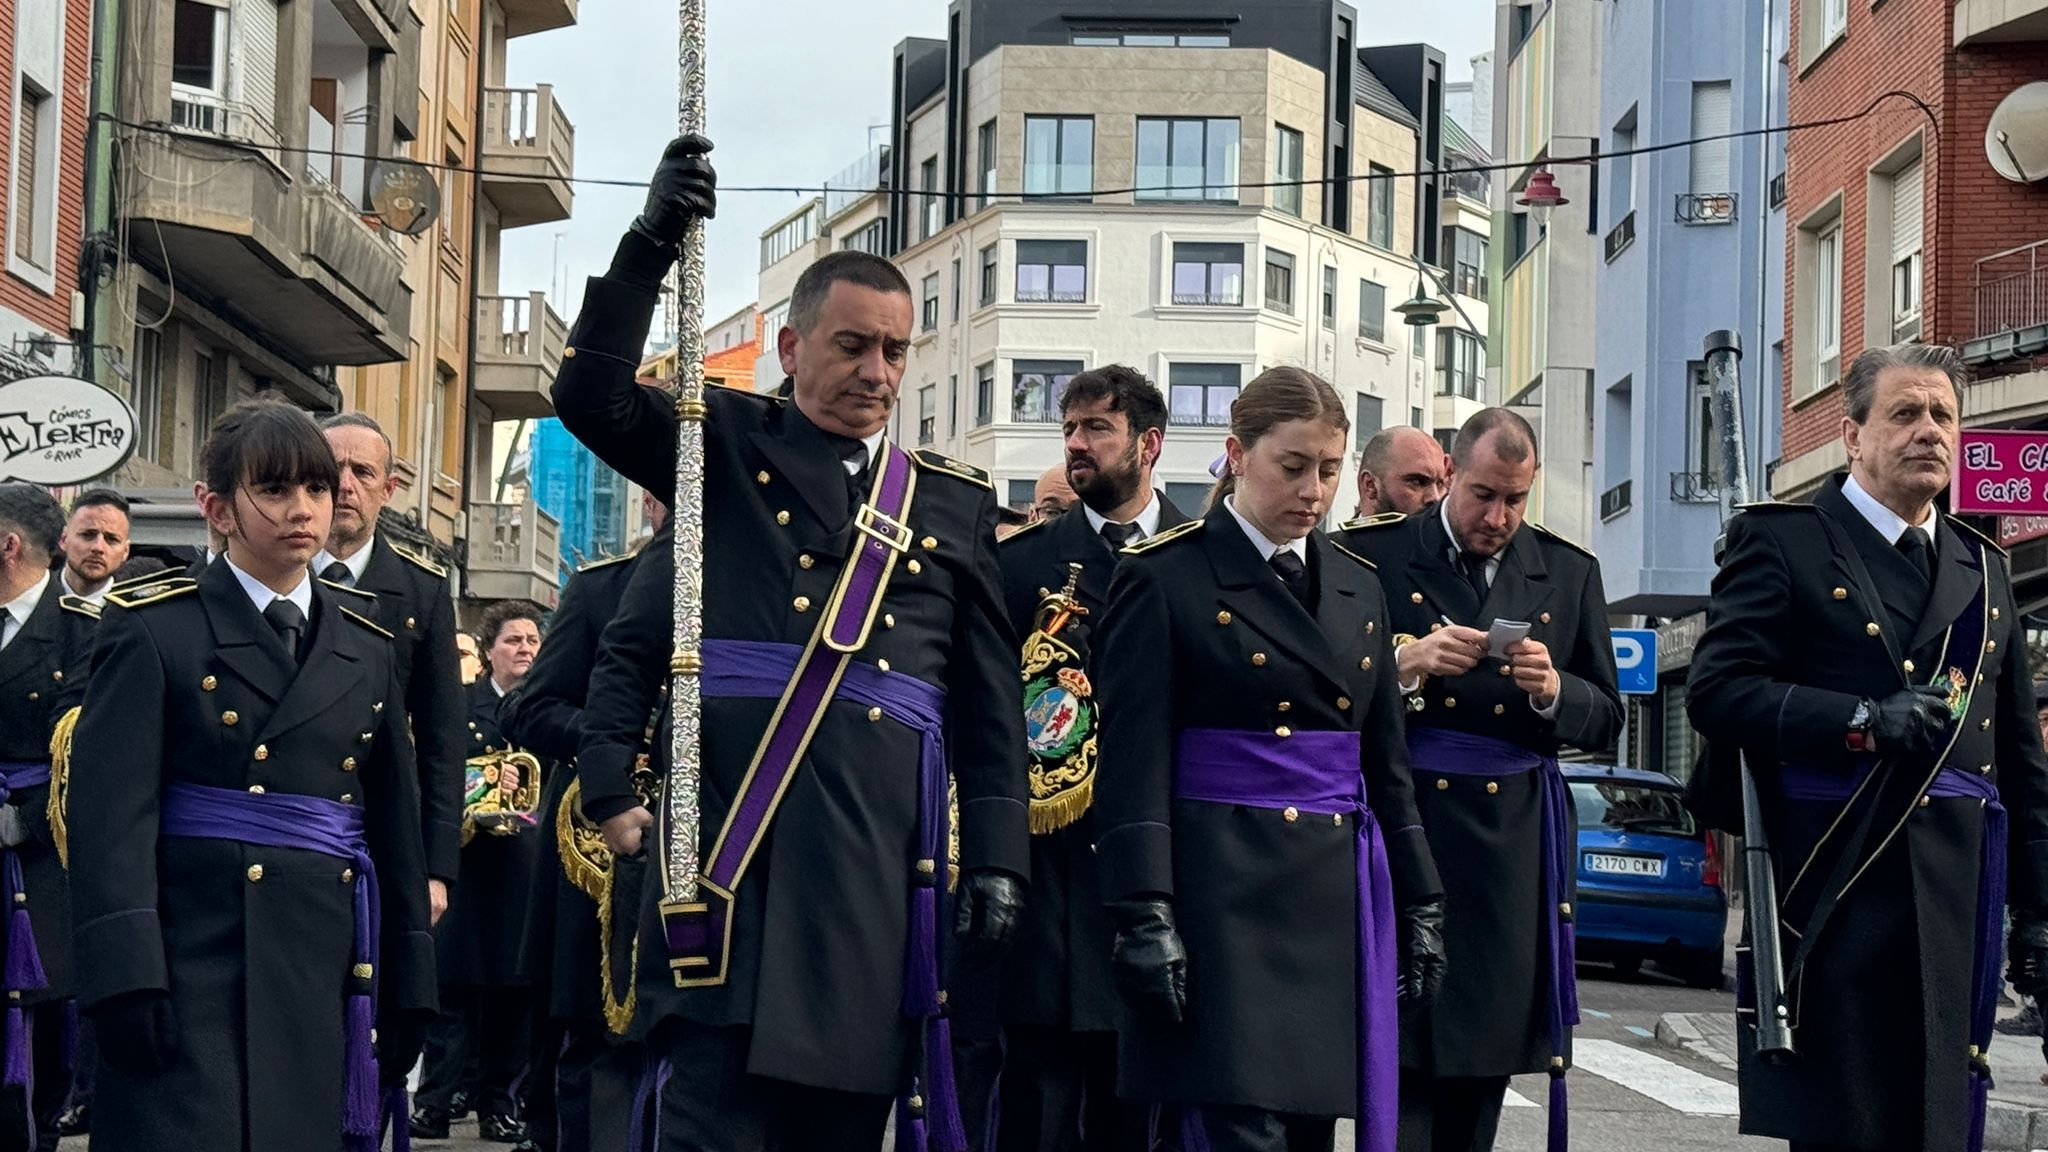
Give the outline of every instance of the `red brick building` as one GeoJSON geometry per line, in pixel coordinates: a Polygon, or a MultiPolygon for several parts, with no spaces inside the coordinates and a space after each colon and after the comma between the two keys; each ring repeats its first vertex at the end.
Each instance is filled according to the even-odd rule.
{"type": "Polygon", "coordinates": [[[4,270],[0,270],[0,353],[6,353],[4,376],[12,377],[34,368],[61,370],[70,367],[71,349],[59,342],[70,340],[72,300],[83,217],[87,129],[90,107],[91,0],[14,0],[0,4],[0,43],[11,47],[8,82],[0,92],[0,222],[4,238],[4,270]]]}
{"type": "Polygon", "coordinates": [[[1964,415],[1970,425],[2013,425],[2048,419],[2048,312],[2048,183],[2030,185],[2001,178],[1986,155],[1986,125],[1998,103],[2025,83],[2048,78],[2048,0],[1791,0],[1788,121],[1798,124],[1876,111],[1841,124],[1791,132],[1787,175],[1786,298],[1781,457],[1771,483],[1779,498],[1811,492],[1823,477],[1847,464],[1840,437],[1842,372],[1863,349],[1912,339],[1962,346],[1981,380],[1966,395],[1964,415]],[[2041,329],[2038,345],[2016,337],[2027,328],[2041,329]],[[1926,109],[1901,96],[1882,97],[1895,89],[1917,96],[1926,109]]]}

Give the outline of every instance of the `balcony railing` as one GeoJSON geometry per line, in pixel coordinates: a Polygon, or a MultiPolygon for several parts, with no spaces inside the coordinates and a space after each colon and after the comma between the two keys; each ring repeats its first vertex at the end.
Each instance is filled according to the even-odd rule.
{"type": "Polygon", "coordinates": [[[1691,504],[1709,504],[1718,502],[1721,495],[1721,486],[1717,477],[1712,474],[1689,470],[1670,473],[1670,498],[1674,503],[1691,504]]]}
{"type": "Polygon", "coordinates": [[[1975,335],[1981,337],[2016,332],[2048,323],[2048,239],[1980,258],[1975,263],[1975,335]]]}
{"type": "Polygon", "coordinates": [[[482,179],[484,190],[499,207],[502,227],[512,228],[569,218],[573,192],[568,182],[574,171],[574,128],[548,84],[530,88],[485,88],[481,135],[487,167],[482,179]]]}
{"type": "Polygon", "coordinates": [[[471,594],[485,599],[525,599],[551,605],[559,586],[559,520],[530,500],[519,502],[472,502],[469,506],[468,587],[471,594]]]}
{"type": "Polygon", "coordinates": [[[1624,480],[1601,494],[1600,501],[1600,516],[1603,521],[1614,517],[1628,510],[1632,505],[1631,493],[1632,481],[1624,480]]]}
{"type": "Polygon", "coordinates": [[[192,89],[174,89],[171,98],[171,123],[175,128],[258,145],[273,163],[278,163],[278,150],[282,145],[281,137],[268,118],[250,105],[192,89]]]}
{"type": "Polygon", "coordinates": [[[1735,220],[1738,197],[1733,193],[1687,193],[1676,194],[1674,209],[1674,222],[1688,225],[1729,223],[1735,220]]]}
{"type": "Polygon", "coordinates": [[[1086,292],[1019,289],[1014,296],[1017,303],[1072,303],[1077,304],[1086,302],[1086,292]]]}
{"type": "Polygon", "coordinates": [[[1242,293],[1175,293],[1172,297],[1173,304],[1180,306],[1219,307],[1242,307],[1242,293]]]}
{"type": "Polygon", "coordinates": [[[1603,246],[1604,260],[1609,264],[1631,245],[1635,238],[1635,212],[1631,211],[1606,234],[1603,246]]]}
{"type": "Polygon", "coordinates": [[[1460,170],[1444,173],[1443,190],[1447,196],[1471,202],[1483,209],[1487,204],[1490,193],[1490,181],[1486,173],[1460,170]]]}

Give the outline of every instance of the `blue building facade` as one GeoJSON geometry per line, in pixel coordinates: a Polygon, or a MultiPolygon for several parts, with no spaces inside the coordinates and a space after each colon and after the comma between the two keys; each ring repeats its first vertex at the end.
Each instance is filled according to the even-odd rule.
{"type": "Polygon", "coordinates": [[[529,447],[529,485],[537,504],[560,522],[559,546],[565,572],[572,572],[588,561],[621,554],[626,550],[628,484],[620,475],[602,463],[554,418],[547,418],[535,423],[529,447]]]}

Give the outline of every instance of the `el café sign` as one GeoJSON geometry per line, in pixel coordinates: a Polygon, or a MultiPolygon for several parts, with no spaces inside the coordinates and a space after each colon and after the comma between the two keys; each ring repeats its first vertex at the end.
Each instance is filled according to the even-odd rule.
{"type": "Polygon", "coordinates": [[[24,378],[0,385],[0,482],[20,481],[52,486],[81,484],[117,469],[133,454],[136,418],[124,399],[90,381],[70,376],[51,375],[24,378]]]}

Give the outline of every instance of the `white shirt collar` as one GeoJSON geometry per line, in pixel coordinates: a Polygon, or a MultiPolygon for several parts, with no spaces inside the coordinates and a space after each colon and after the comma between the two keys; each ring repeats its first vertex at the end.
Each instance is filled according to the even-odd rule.
{"type": "Polygon", "coordinates": [[[4,605],[0,605],[0,609],[13,619],[16,632],[25,625],[46,591],[50,576],[47,569],[40,578],[19,596],[4,605]]]}
{"type": "MultiPolygon", "coordinates": [[[[374,532],[369,541],[349,558],[340,561],[349,571],[348,586],[355,587],[360,584],[377,543],[374,532]]],[[[314,558],[311,565],[311,571],[318,573],[323,571],[338,558],[324,548],[314,558]]]]}
{"type": "Polygon", "coordinates": [[[1224,502],[1227,509],[1259,553],[1262,560],[1270,561],[1274,554],[1283,549],[1291,551],[1306,564],[1306,537],[1283,543],[1272,541],[1236,510],[1233,494],[1226,496],[1224,502]]]}
{"type": "MultiPolygon", "coordinates": [[[[1452,528],[1448,515],[1448,498],[1438,502],[1441,521],[1448,541],[1454,552],[1463,552],[1458,536],[1452,528]]],[[[1485,560],[1485,575],[1489,585],[1497,573],[1501,560],[1501,552],[1497,552],[1485,560]]],[[[1454,565],[1460,557],[1454,555],[1451,559],[1454,565]]]]}
{"type": "Polygon", "coordinates": [[[1844,495],[1886,542],[1896,546],[1905,531],[1909,528],[1916,528],[1926,533],[1930,544],[1935,540],[1934,532],[1936,513],[1932,507],[1922,523],[1911,525],[1868,493],[1851,473],[1842,487],[1844,495]]]}
{"type": "Polygon", "coordinates": [[[506,695],[506,690],[499,686],[494,677],[486,670],[484,678],[491,687],[497,697],[502,698],[506,695]]]}
{"type": "Polygon", "coordinates": [[[94,604],[102,604],[113,583],[111,578],[104,582],[97,591],[90,593],[79,592],[70,584],[68,567],[60,569],[60,583],[65,593],[78,597],[94,604]]]}
{"type": "Polygon", "coordinates": [[[865,463],[859,463],[851,459],[841,460],[842,465],[849,476],[858,474],[862,468],[872,464],[876,457],[877,451],[885,435],[886,428],[865,437],[860,441],[866,452],[865,463]]]}
{"type": "MultiPolygon", "coordinates": [[[[1157,534],[1161,513],[1161,503],[1157,490],[1153,489],[1147,504],[1132,522],[1140,531],[1139,539],[1149,538],[1157,534]]],[[[1093,531],[1099,534],[1107,519],[1082,501],[1081,507],[1093,531]]]]}
{"type": "Polygon", "coordinates": [[[312,611],[312,582],[310,570],[301,571],[299,581],[292,591],[282,597],[263,583],[240,568],[225,552],[219,558],[220,562],[226,563],[260,615],[274,601],[280,598],[287,599],[300,609],[301,613],[310,621],[312,611]]]}

